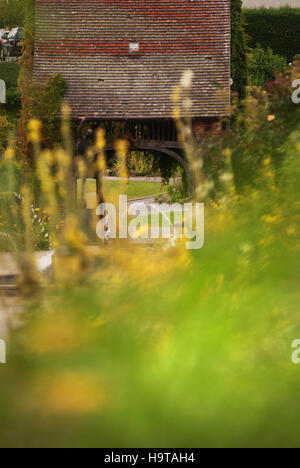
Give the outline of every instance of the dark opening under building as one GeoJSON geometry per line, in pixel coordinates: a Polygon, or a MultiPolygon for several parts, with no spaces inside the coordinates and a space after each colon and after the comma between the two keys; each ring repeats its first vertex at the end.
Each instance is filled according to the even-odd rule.
{"type": "Polygon", "coordinates": [[[126,121],[133,148],[152,149],[170,154],[180,147],[176,137],[176,129],[172,122],[173,104],[171,100],[172,92],[186,70],[193,70],[194,78],[190,96],[193,104],[191,111],[195,129],[201,128],[229,115],[230,101],[230,0],[36,0],[36,19],[34,75],[37,80],[44,80],[52,74],[59,73],[66,79],[68,87],[66,96],[71,107],[73,118],[107,122],[126,121]]]}

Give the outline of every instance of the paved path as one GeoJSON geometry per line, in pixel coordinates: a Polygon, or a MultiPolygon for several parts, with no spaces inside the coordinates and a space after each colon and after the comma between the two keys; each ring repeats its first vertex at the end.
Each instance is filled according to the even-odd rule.
{"type": "MultiPolygon", "coordinates": [[[[162,183],[163,179],[160,177],[133,177],[125,178],[114,176],[107,176],[103,177],[104,180],[113,181],[128,181],[145,182],[162,183]]],[[[175,179],[171,178],[169,183],[173,183],[177,181],[175,180],[182,180],[180,179],[175,179]]],[[[87,181],[93,181],[96,179],[87,179],[87,181]]]]}
{"type": "MultiPolygon", "coordinates": [[[[5,339],[8,335],[10,331],[21,323],[22,301],[18,296],[18,288],[17,290],[18,278],[20,272],[17,261],[13,255],[6,253],[4,254],[0,254],[0,339],[5,339]]],[[[41,252],[35,254],[35,259],[38,270],[42,273],[46,274],[50,271],[52,264],[53,251],[41,252]]]]}
{"type": "Polygon", "coordinates": [[[104,177],[104,180],[118,181],[118,180],[122,181],[126,180],[140,182],[149,182],[162,183],[163,179],[159,177],[134,177],[124,178],[112,176],[106,176],[108,177],[104,177]]]}

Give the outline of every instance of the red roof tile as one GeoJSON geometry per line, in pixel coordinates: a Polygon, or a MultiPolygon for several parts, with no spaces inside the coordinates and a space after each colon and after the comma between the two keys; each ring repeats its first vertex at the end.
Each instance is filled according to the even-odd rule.
{"type": "Polygon", "coordinates": [[[167,118],[172,116],[172,104],[170,98],[174,86],[178,84],[184,71],[191,68],[195,74],[191,95],[194,117],[215,117],[228,115],[230,96],[230,0],[36,0],[36,30],[34,75],[37,79],[43,80],[53,73],[60,73],[66,78],[68,85],[67,97],[72,108],[74,117],[81,115],[106,119],[129,118],[167,118]],[[129,53],[130,41],[139,43],[139,53],[129,53]]]}

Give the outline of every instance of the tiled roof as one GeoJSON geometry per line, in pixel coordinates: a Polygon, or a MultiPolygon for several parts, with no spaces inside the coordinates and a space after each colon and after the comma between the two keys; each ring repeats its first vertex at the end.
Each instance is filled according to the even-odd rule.
{"type": "Polygon", "coordinates": [[[230,0],[36,0],[35,78],[43,80],[53,73],[61,73],[68,82],[67,96],[75,118],[82,115],[106,119],[129,118],[167,118],[172,116],[172,103],[170,99],[173,87],[178,84],[184,71],[191,68],[195,74],[192,95],[194,117],[214,117],[228,115],[230,80],[230,0]],[[139,52],[129,53],[129,42],[139,43],[139,52]]]}

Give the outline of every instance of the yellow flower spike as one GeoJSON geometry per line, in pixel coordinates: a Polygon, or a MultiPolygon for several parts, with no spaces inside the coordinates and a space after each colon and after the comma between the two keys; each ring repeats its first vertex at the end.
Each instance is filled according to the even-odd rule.
{"type": "Polygon", "coordinates": [[[118,155],[121,156],[126,156],[127,152],[129,148],[129,142],[126,140],[117,140],[115,143],[115,149],[118,155]]]}
{"type": "Polygon", "coordinates": [[[86,371],[70,371],[62,373],[52,374],[49,385],[49,378],[48,374],[40,377],[34,382],[33,391],[36,396],[33,405],[44,411],[53,414],[63,415],[65,414],[70,415],[95,414],[95,411],[100,410],[105,407],[110,403],[111,390],[107,385],[102,376],[86,371]],[[43,405],[39,404],[43,400],[43,405]]]}
{"type": "Polygon", "coordinates": [[[223,150],[223,155],[227,158],[231,158],[232,154],[232,150],[229,148],[227,148],[223,150]]]}
{"type": "Polygon", "coordinates": [[[89,148],[86,152],[86,156],[89,162],[93,162],[95,154],[95,151],[91,148],[89,148]]]}
{"type": "Polygon", "coordinates": [[[179,106],[175,106],[177,107],[174,107],[173,112],[173,117],[175,120],[179,120],[181,115],[180,107],[179,106]]]}
{"type": "Polygon", "coordinates": [[[183,103],[183,107],[187,110],[191,109],[193,105],[193,101],[191,99],[187,98],[185,99],[184,99],[183,103]]]}
{"type": "Polygon", "coordinates": [[[267,223],[268,224],[278,224],[280,223],[282,219],[280,215],[275,215],[273,216],[269,215],[266,215],[262,216],[263,221],[267,223]]]}
{"type": "Polygon", "coordinates": [[[30,132],[28,137],[30,142],[34,143],[38,143],[40,140],[40,135],[39,131],[32,131],[30,132]]]}
{"type": "Polygon", "coordinates": [[[266,166],[270,165],[271,161],[271,158],[270,157],[266,158],[263,162],[263,164],[266,168],[266,166]]]}
{"type": "Polygon", "coordinates": [[[181,86],[186,89],[190,88],[192,84],[192,81],[194,77],[194,72],[191,70],[186,70],[183,75],[181,81],[181,86]]]}
{"type": "Polygon", "coordinates": [[[177,87],[174,87],[173,93],[171,97],[171,100],[175,103],[176,103],[180,102],[181,96],[181,87],[179,86],[175,86],[177,87]]]}
{"type": "Polygon", "coordinates": [[[286,229],[286,232],[288,236],[294,236],[292,235],[296,234],[296,229],[294,227],[290,227],[286,229]]]}
{"type": "Polygon", "coordinates": [[[85,162],[82,158],[79,158],[77,162],[77,165],[80,178],[84,178],[86,176],[87,172],[87,168],[85,162]]]}
{"type": "Polygon", "coordinates": [[[28,126],[27,127],[30,132],[39,132],[41,130],[42,126],[42,122],[36,119],[32,119],[28,122],[28,126]]]}
{"type": "Polygon", "coordinates": [[[50,167],[55,163],[53,162],[55,162],[53,153],[51,151],[47,150],[43,152],[41,156],[45,161],[49,168],[50,167]]]}
{"type": "Polygon", "coordinates": [[[78,250],[82,250],[85,246],[87,243],[87,239],[84,233],[79,229],[79,225],[78,220],[75,215],[69,215],[67,219],[66,220],[65,239],[67,243],[70,248],[78,250]]]}
{"type": "Polygon", "coordinates": [[[101,154],[100,154],[97,159],[97,169],[101,172],[105,171],[106,167],[106,162],[104,156],[101,154]]]}
{"type": "Polygon", "coordinates": [[[96,142],[95,147],[96,145],[97,150],[102,150],[106,147],[105,130],[101,128],[97,131],[96,136],[96,142]]]}
{"type": "Polygon", "coordinates": [[[68,168],[71,163],[71,159],[69,155],[62,149],[58,149],[56,152],[56,158],[62,168],[68,168]]]}
{"type": "Polygon", "coordinates": [[[62,115],[64,119],[70,119],[71,112],[71,108],[67,102],[65,101],[64,101],[61,108],[62,110],[62,115]]]}
{"type": "Polygon", "coordinates": [[[144,233],[148,232],[149,228],[149,227],[148,223],[147,225],[144,225],[139,228],[134,232],[132,236],[134,238],[132,239],[137,239],[141,237],[144,233]]]}
{"type": "Polygon", "coordinates": [[[4,159],[8,161],[9,160],[10,160],[14,159],[15,153],[13,149],[11,148],[7,148],[7,149],[4,153],[4,159]]]}

